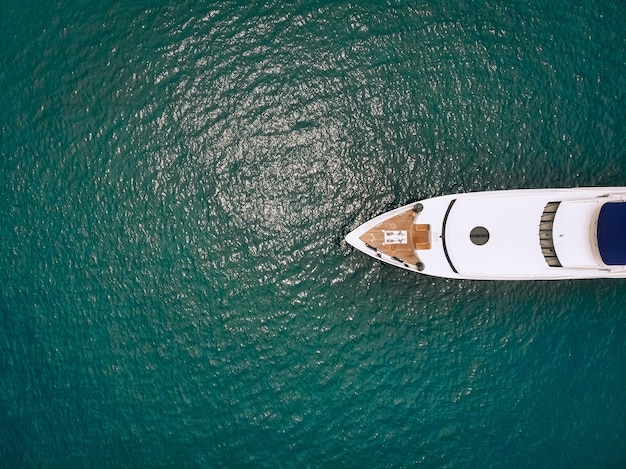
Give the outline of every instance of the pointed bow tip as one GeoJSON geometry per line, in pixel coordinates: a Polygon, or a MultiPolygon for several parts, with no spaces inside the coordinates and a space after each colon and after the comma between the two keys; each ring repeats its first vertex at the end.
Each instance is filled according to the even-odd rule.
{"type": "Polygon", "coordinates": [[[359,240],[358,235],[355,230],[346,235],[345,238],[346,243],[356,248],[359,240]]]}

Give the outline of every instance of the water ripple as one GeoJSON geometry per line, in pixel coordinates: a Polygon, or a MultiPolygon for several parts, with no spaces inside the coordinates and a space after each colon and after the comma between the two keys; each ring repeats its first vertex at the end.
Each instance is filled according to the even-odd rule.
{"type": "Polygon", "coordinates": [[[430,466],[617,465],[624,457],[623,292],[616,282],[509,283],[448,281],[398,271],[351,250],[342,239],[349,230],[381,212],[421,198],[457,191],[527,187],[623,184],[626,171],[623,110],[624,40],[620,4],[581,5],[530,3],[387,2],[366,4],[312,2],[243,4],[235,1],[125,4],[105,2],[3,4],[0,20],[6,37],[0,59],[0,82],[5,92],[0,109],[2,273],[0,277],[2,368],[5,372],[1,457],[11,465],[90,465],[98,457],[114,465],[281,466],[430,466]]]}

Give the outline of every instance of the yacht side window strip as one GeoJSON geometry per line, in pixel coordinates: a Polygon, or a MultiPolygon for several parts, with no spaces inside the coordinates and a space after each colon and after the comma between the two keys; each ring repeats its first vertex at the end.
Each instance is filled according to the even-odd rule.
{"type": "Polygon", "coordinates": [[[545,207],[540,220],[539,229],[540,246],[546,263],[551,267],[562,267],[555,250],[553,236],[553,227],[555,215],[560,203],[555,201],[553,202],[549,202],[545,207]]]}

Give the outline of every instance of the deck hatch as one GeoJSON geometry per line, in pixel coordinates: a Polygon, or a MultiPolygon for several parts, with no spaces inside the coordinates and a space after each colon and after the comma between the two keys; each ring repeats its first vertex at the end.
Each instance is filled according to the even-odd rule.
{"type": "Polygon", "coordinates": [[[397,244],[408,244],[407,235],[407,230],[383,230],[384,239],[383,242],[384,245],[397,244]]]}
{"type": "Polygon", "coordinates": [[[487,243],[489,239],[489,231],[485,227],[479,226],[472,229],[470,233],[470,239],[476,246],[481,246],[487,243]]]}

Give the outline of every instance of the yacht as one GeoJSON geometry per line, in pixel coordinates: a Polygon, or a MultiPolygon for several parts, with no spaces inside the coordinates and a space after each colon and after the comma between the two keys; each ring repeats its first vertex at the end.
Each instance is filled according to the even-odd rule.
{"type": "Polygon", "coordinates": [[[499,280],[530,280],[604,278],[626,278],[626,187],[601,188],[529,189],[480,192],[446,195],[422,200],[382,214],[361,225],[346,236],[347,243],[362,252],[383,262],[408,270],[434,276],[458,279],[499,280]]]}

